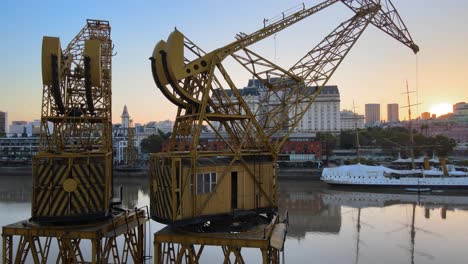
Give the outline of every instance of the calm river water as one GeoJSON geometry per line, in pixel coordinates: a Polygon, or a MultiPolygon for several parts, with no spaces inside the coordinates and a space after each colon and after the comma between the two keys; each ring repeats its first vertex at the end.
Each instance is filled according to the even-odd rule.
{"type": "MultiPolygon", "coordinates": [[[[279,205],[282,216],[288,210],[290,223],[282,263],[360,263],[364,264],[385,263],[468,263],[468,192],[446,192],[424,195],[390,192],[371,192],[370,190],[334,189],[318,181],[279,180],[279,205]]],[[[30,172],[26,170],[0,168],[0,226],[30,218],[31,181],[30,172]]],[[[117,176],[114,184],[124,186],[124,205],[131,208],[149,205],[148,181],[145,176],[117,176]]],[[[202,263],[222,263],[222,250],[213,248],[205,250],[201,259],[202,263]]],[[[242,250],[247,263],[261,263],[260,254],[255,250],[242,250]]],[[[165,226],[151,220],[151,234],[147,238],[148,255],[152,255],[152,233],[165,226]]]]}

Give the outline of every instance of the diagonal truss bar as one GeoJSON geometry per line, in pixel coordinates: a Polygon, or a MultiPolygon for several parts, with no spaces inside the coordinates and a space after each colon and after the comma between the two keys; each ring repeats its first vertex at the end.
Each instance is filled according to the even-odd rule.
{"type": "Polygon", "coordinates": [[[390,0],[342,0],[340,1],[356,13],[364,6],[378,5],[382,6],[380,10],[369,22],[395,39],[408,47],[412,49],[415,54],[419,51],[419,47],[414,43],[412,38],[407,28],[393,4],[390,0]]]}

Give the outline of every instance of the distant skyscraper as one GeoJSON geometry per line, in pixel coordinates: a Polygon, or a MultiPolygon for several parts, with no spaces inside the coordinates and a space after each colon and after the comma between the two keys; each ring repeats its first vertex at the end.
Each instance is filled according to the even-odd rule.
{"type": "Polygon", "coordinates": [[[6,112],[0,111],[0,134],[7,133],[8,133],[8,113],[6,112]]]}
{"type": "Polygon", "coordinates": [[[453,105],[453,114],[459,116],[468,116],[468,103],[463,102],[459,102],[459,103],[453,105]]]}
{"type": "MultiPolygon", "coordinates": [[[[39,120],[35,120],[30,122],[26,125],[26,132],[28,135],[29,136],[38,136],[40,133],[41,121],[39,120]]],[[[53,127],[49,125],[49,129],[51,127],[53,127]]],[[[50,132],[52,132],[51,130],[50,132]]]]}
{"type": "Polygon", "coordinates": [[[391,103],[393,104],[387,104],[387,122],[399,122],[399,105],[395,103],[391,103]]]}
{"type": "Polygon", "coordinates": [[[130,118],[127,108],[127,107],[125,104],[121,117],[122,127],[124,128],[128,128],[130,123],[130,118]]]}
{"type": "Polygon", "coordinates": [[[10,126],[9,133],[14,134],[21,134],[25,132],[25,128],[26,128],[28,122],[26,121],[12,121],[10,126]]]}
{"type": "Polygon", "coordinates": [[[424,112],[422,113],[421,114],[421,119],[426,120],[431,118],[431,114],[428,112],[424,112]]]}
{"type": "Polygon", "coordinates": [[[379,124],[380,120],[380,104],[366,104],[365,107],[365,114],[366,126],[376,126],[379,124]]]}

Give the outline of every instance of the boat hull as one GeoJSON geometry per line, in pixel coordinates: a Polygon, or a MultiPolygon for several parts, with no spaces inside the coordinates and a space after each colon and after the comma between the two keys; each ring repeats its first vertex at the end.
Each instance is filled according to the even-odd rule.
{"type": "Polygon", "coordinates": [[[419,170],[395,170],[380,166],[369,166],[358,164],[353,165],[348,165],[332,168],[325,168],[322,173],[321,180],[329,184],[336,185],[362,186],[373,187],[410,188],[422,188],[445,189],[468,189],[468,174],[461,172],[449,172],[449,176],[444,176],[441,171],[429,170],[425,171],[419,170]]]}
{"type": "Polygon", "coordinates": [[[428,183],[421,184],[414,183],[416,184],[406,183],[371,183],[373,182],[363,183],[364,182],[358,183],[348,182],[336,181],[321,179],[324,182],[331,185],[343,187],[348,186],[371,187],[394,188],[399,188],[403,189],[408,188],[422,188],[441,189],[445,189],[468,190],[468,177],[465,178],[465,183],[453,184],[428,183]]]}

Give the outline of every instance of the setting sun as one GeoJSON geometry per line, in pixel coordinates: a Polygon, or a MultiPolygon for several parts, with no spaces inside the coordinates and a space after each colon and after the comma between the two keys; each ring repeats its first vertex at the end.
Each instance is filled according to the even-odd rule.
{"type": "Polygon", "coordinates": [[[432,114],[436,114],[437,118],[438,117],[445,114],[450,113],[453,111],[453,107],[451,104],[445,103],[439,103],[441,104],[436,104],[431,107],[430,112],[432,114]]]}

